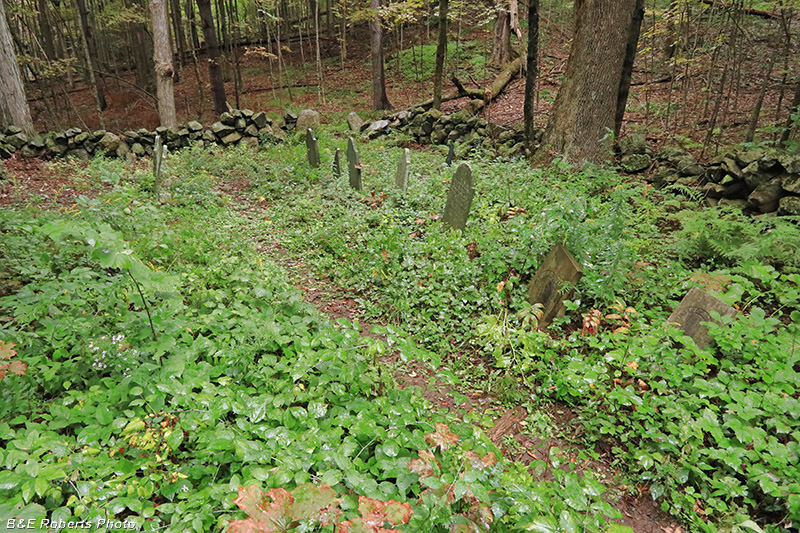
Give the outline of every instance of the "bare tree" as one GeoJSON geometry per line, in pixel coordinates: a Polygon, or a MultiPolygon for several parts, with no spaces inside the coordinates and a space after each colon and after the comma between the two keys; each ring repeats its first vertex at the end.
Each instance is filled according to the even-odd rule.
{"type": "Polygon", "coordinates": [[[26,135],[34,135],[36,131],[33,125],[29,107],[26,98],[15,51],[2,0],[0,0],[0,114],[3,124],[12,124],[22,129],[26,135]]]}
{"type": "Polygon", "coordinates": [[[371,63],[373,95],[373,104],[376,110],[390,109],[391,105],[389,101],[386,93],[383,51],[382,30],[379,12],[380,6],[380,0],[370,0],[370,6],[373,11],[373,17],[369,23],[371,38],[371,63]]]}
{"type": "Polygon", "coordinates": [[[155,67],[159,117],[161,125],[170,128],[175,127],[177,123],[173,87],[173,68],[170,44],[170,32],[166,0],[149,0],[153,31],[154,54],[153,58],[155,67]]]}
{"type": "Polygon", "coordinates": [[[434,77],[433,109],[441,110],[442,84],[445,57],[447,46],[447,26],[448,0],[439,0],[439,30],[434,77]]]}
{"type": "Polygon", "coordinates": [[[538,51],[539,29],[539,0],[529,0],[528,15],[528,40],[526,70],[526,80],[524,96],[524,118],[526,142],[530,148],[533,143],[533,132],[534,128],[533,109],[533,103],[536,85],[536,80],[538,72],[538,51]]]}

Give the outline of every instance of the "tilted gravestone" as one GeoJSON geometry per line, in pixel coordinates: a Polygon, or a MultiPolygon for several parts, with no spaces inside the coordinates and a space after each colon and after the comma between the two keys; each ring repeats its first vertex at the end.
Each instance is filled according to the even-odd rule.
{"type": "Polygon", "coordinates": [[[455,151],[454,144],[452,141],[449,145],[448,149],[448,153],[446,157],[446,164],[447,166],[451,166],[455,156],[455,151]]]}
{"type": "Polygon", "coordinates": [[[395,180],[396,187],[402,191],[406,191],[408,188],[410,165],[410,153],[409,149],[405,148],[400,157],[396,173],[395,180]]]}
{"type": "Polygon", "coordinates": [[[333,162],[333,174],[334,178],[338,180],[341,176],[341,159],[340,154],[341,152],[339,148],[337,148],[335,154],[333,162]]]}
{"type": "Polygon", "coordinates": [[[349,183],[351,188],[358,190],[362,190],[361,168],[359,154],[352,137],[349,137],[346,155],[348,163],[349,183]]]}
{"type": "Polygon", "coordinates": [[[474,183],[473,174],[470,166],[463,162],[458,168],[455,173],[448,192],[447,201],[442,219],[444,223],[454,229],[461,231],[465,229],[474,195],[474,183]]]}
{"type": "Polygon", "coordinates": [[[306,138],[307,154],[309,165],[315,168],[318,168],[320,164],[320,158],[318,142],[314,135],[312,130],[309,128],[307,129],[306,138]]]}
{"type": "Polygon", "coordinates": [[[668,324],[675,325],[684,332],[684,334],[692,338],[699,347],[705,347],[712,343],[713,339],[709,336],[707,327],[701,322],[711,322],[720,323],[711,316],[711,311],[716,311],[721,316],[735,316],[737,310],[696,287],[692,287],[668,319],[668,324]]]}
{"type": "Polygon", "coordinates": [[[575,285],[583,275],[583,270],[574,257],[565,246],[559,243],[554,246],[540,266],[530,283],[528,293],[528,299],[531,304],[542,304],[542,315],[538,323],[539,329],[544,329],[556,318],[564,315],[566,309],[563,302],[573,296],[574,288],[562,293],[563,284],[570,284],[575,285]]]}

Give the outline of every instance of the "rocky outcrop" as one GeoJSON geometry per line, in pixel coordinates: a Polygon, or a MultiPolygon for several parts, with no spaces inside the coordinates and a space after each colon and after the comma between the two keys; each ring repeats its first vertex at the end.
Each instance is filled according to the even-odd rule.
{"type": "Polygon", "coordinates": [[[257,144],[264,141],[277,141],[285,138],[285,132],[264,113],[245,109],[223,113],[216,122],[206,127],[194,120],[177,129],[159,127],[152,131],[146,129],[132,130],[119,134],[103,130],[89,132],[74,128],[59,132],[49,132],[29,138],[17,127],[11,126],[0,132],[0,158],[7,158],[16,153],[26,157],[63,157],[70,156],[86,160],[101,153],[114,157],[135,157],[152,154],[155,137],[160,135],[163,142],[171,152],[195,142],[229,145],[245,142],[249,144],[257,144]]]}

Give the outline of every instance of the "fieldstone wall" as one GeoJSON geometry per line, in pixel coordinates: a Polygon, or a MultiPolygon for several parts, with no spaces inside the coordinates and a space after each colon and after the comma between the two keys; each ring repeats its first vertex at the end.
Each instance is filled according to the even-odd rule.
{"type": "Polygon", "coordinates": [[[760,148],[749,150],[738,150],[719,155],[706,164],[699,164],[692,155],[679,148],[667,147],[653,156],[642,134],[632,134],[622,139],[619,144],[619,166],[624,172],[635,173],[650,170],[645,178],[658,187],[674,184],[699,188],[710,205],[731,205],[751,214],[775,213],[779,215],[800,216],[800,154],[786,150],[760,148]]]}
{"type": "MultiPolygon", "coordinates": [[[[467,108],[449,115],[434,109],[426,110],[420,106],[412,108],[388,115],[380,120],[361,125],[360,130],[368,138],[373,139],[389,133],[394,129],[403,131],[411,135],[418,144],[428,144],[445,145],[458,142],[496,152],[504,156],[516,155],[524,153],[524,128],[520,126],[509,128],[491,123],[484,119],[474,116],[467,108]]],[[[536,140],[540,142],[542,132],[537,130],[536,140]]]]}
{"type": "Polygon", "coordinates": [[[86,160],[102,152],[109,156],[130,157],[152,155],[156,135],[160,135],[168,149],[173,150],[188,146],[193,140],[212,144],[231,145],[243,142],[254,145],[265,139],[283,140],[287,126],[285,121],[273,122],[265,113],[244,109],[223,113],[216,122],[209,126],[205,126],[196,121],[192,121],[178,129],[157,128],[153,131],[145,129],[127,131],[120,135],[104,130],[89,132],[76,127],[60,132],[50,132],[30,137],[23,134],[19,128],[11,125],[0,133],[0,158],[7,158],[16,153],[26,157],[60,157],[71,156],[86,160]]]}

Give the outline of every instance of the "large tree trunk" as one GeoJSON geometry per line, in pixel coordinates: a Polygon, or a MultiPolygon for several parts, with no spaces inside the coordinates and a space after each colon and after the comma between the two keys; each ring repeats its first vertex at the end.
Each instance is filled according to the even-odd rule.
{"type": "Polygon", "coordinates": [[[568,161],[574,163],[591,162],[600,164],[609,158],[612,148],[612,135],[629,31],[632,21],[636,0],[575,0],[575,24],[574,35],[565,73],[558,92],[542,144],[536,157],[540,161],[547,161],[556,153],[561,154],[568,161]]]}
{"type": "Polygon", "coordinates": [[[492,52],[489,64],[494,65],[503,65],[512,60],[511,39],[511,15],[503,1],[496,6],[497,13],[497,17],[494,28],[494,35],[492,52]]]}
{"type": "Polygon", "coordinates": [[[373,17],[369,23],[371,38],[371,65],[373,96],[373,102],[375,109],[379,110],[390,109],[391,105],[386,94],[384,65],[381,21],[378,13],[380,6],[380,0],[370,0],[370,6],[373,11],[373,17]]]}
{"type": "Polygon", "coordinates": [[[614,135],[617,140],[619,137],[629,94],[635,57],[637,51],[641,27],[644,16],[644,0],[636,0],[635,10],[629,30],[618,96],[615,118],[614,135]]]}
{"type": "Polygon", "coordinates": [[[3,125],[12,124],[22,129],[26,135],[34,135],[36,131],[33,125],[29,107],[26,98],[15,51],[2,0],[0,0],[0,115],[3,125]]]}
{"type": "Polygon", "coordinates": [[[86,0],[77,0],[77,4],[85,48],[85,53],[87,60],[87,65],[90,75],[90,80],[94,87],[97,104],[100,111],[106,109],[107,105],[105,93],[106,93],[105,81],[100,73],[97,50],[92,29],[88,17],[88,10],[86,4],[86,0]]]}
{"type": "Polygon", "coordinates": [[[534,117],[533,108],[534,98],[536,87],[536,80],[538,73],[539,8],[539,0],[529,0],[528,15],[528,38],[526,70],[526,81],[524,95],[524,121],[526,142],[529,148],[533,146],[534,117]]]}
{"type": "Polygon", "coordinates": [[[55,58],[55,47],[47,0],[38,0],[38,7],[37,5],[39,25],[42,41],[42,46],[48,60],[53,61],[55,58]]]}
{"type": "Polygon", "coordinates": [[[168,15],[165,0],[149,0],[153,31],[154,57],[159,116],[162,127],[174,128],[177,124],[173,88],[173,71],[172,56],[170,46],[170,36],[168,15]]]}
{"type": "Polygon", "coordinates": [[[227,107],[225,91],[220,63],[220,57],[218,41],[211,10],[210,0],[197,0],[198,10],[201,20],[203,33],[205,38],[208,58],[209,76],[214,99],[215,113],[220,114],[227,111],[227,107]]]}
{"type": "Polygon", "coordinates": [[[433,109],[440,110],[442,97],[442,83],[447,43],[447,24],[448,0],[439,0],[439,30],[434,77],[433,104],[433,109]]]}

